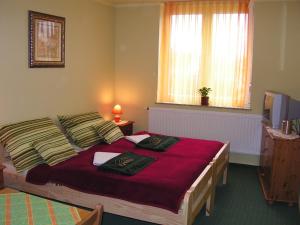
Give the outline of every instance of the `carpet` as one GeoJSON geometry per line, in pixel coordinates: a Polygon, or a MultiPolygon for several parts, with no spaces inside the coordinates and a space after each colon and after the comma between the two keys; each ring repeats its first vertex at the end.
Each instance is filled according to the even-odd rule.
{"type": "Polygon", "coordinates": [[[76,208],[68,205],[38,197],[36,196],[20,192],[21,193],[16,193],[0,194],[0,225],[73,225],[81,220],[76,208]]]}
{"type": "MultiPolygon", "coordinates": [[[[201,211],[192,225],[300,225],[300,214],[296,205],[289,207],[287,203],[282,203],[276,202],[272,205],[269,205],[265,200],[259,184],[257,173],[257,167],[234,164],[230,164],[228,176],[228,185],[218,185],[216,192],[215,206],[212,216],[207,217],[204,210],[201,211]]],[[[106,213],[104,213],[102,225],[153,225],[155,224],[106,213]]]]}

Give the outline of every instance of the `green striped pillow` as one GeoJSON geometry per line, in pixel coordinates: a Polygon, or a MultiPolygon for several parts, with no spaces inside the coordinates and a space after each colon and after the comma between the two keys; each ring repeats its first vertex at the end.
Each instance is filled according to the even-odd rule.
{"type": "Polygon", "coordinates": [[[61,132],[58,127],[54,124],[50,118],[44,118],[32,120],[6,125],[0,128],[0,141],[4,147],[9,153],[11,157],[13,163],[18,173],[30,169],[43,162],[43,160],[36,150],[32,146],[33,142],[50,137],[56,133],[61,132]]]}
{"type": "Polygon", "coordinates": [[[96,112],[91,112],[93,113],[89,113],[74,115],[62,115],[58,116],[58,118],[63,128],[64,128],[68,135],[76,145],[82,148],[90,147],[99,143],[103,140],[103,138],[99,136],[93,127],[93,126],[98,124],[105,120],[96,112]]]}
{"type": "Polygon", "coordinates": [[[102,137],[103,137],[106,143],[110,144],[124,137],[124,136],[121,130],[120,129],[114,122],[110,121],[104,121],[99,124],[95,126],[94,127],[98,134],[102,137]]]}
{"type": "Polygon", "coordinates": [[[57,133],[57,134],[52,136],[52,137],[37,141],[33,143],[33,146],[38,152],[46,163],[51,166],[55,165],[72,157],[77,155],[77,154],[68,141],[65,136],[61,133],[57,133]]]}

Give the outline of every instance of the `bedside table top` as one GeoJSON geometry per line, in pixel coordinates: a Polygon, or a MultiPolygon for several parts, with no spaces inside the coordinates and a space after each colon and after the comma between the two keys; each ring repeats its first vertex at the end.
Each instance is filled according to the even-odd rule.
{"type": "Polygon", "coordinates": [[[134,123],[134,121],[126,121],[125,120],[118,122],[119,123],[113,122],[118,126],[126,126],[134,123]]]}

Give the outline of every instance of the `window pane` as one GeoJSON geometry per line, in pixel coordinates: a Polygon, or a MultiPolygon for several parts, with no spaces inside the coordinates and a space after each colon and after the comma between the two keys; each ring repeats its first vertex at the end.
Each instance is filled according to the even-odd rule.
{"type": "Polygon", "coordinates": [[[173,65],[170,69],[169,84],[170,86],[169,91],[169,95],[173,98],[175,102],[180,103],[192,102],[196,101],[199,102],[197,94],[195,98],[195,91],[199,86],[199,72],[201,59],[202,45],[202,15],[193,14],[191,15],[173,15],[171,18],[170,47],[170,59],[169,65],[173,65]]]}
{"type": "Polygon", "coordinates": [[[236,102],[238,102],[245,98],[244,94],[240,94],[246,92],[242,89],[249,88],[245,84],[245,78],[246,66],[245,61],[247,56],[248,16],[245,14],[213,14],[212,31],[212,50],[211,73],[209,81],[209,85],[213,87],[212,98],[214,101],[213,105],[224,106],[236,106],[236,102]]]}
{"type": "Polygon", "coordinates": [[[181,2],[168,2],[164,4],[164,12],[161,25],[161,30],[159,54],[159,65],[157,99],[158,102],[185,104],[199,104],[200,96],[196,91],[203,86],[213,89],[210,95],[210,105],[223,107],[248,108],[250,99],[249,88],[251,80],[252,48],[253,28],[252,24],[253,20],[252,6],[248,0],[246,1],[203,1],[181,2]]]}

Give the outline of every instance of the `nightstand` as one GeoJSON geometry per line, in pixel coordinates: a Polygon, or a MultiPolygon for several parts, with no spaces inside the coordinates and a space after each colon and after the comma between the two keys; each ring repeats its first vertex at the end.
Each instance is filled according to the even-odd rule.
{"type": "Polygon", "coordinates": [[[116,123],[117,127],[118,126],[125,136],[132,135],[133,133],[133,125],[134,121],[128,121],[124,123],[120,122],[122,123],[116,123]]]}
{"type": "Polygon", "coordinates": [[[4,188],[4,184],[3,171],[5,167],[6,166],[4,166],[0,164],[0,189],[4,188]]]}

